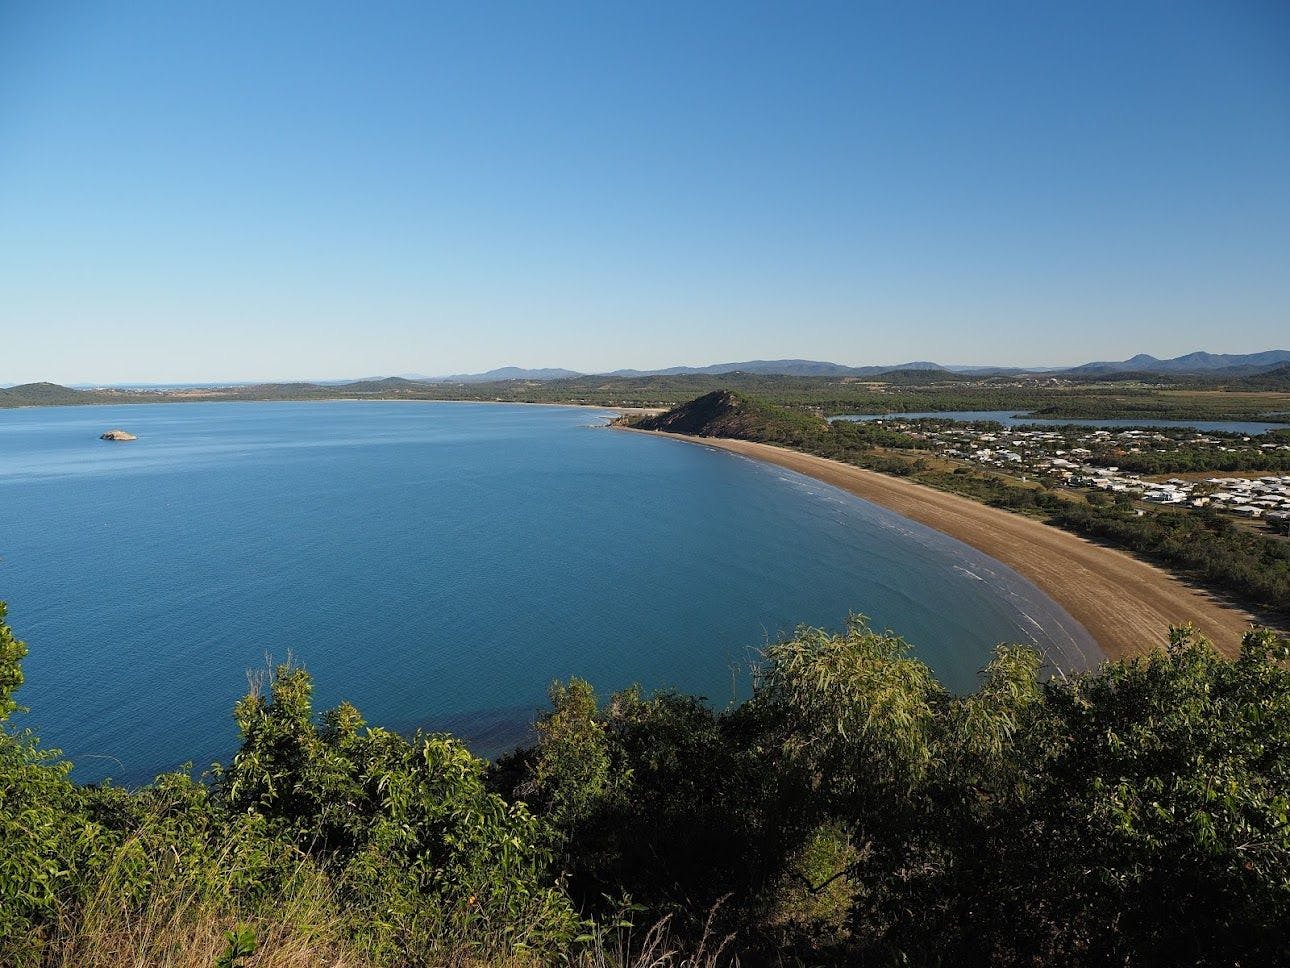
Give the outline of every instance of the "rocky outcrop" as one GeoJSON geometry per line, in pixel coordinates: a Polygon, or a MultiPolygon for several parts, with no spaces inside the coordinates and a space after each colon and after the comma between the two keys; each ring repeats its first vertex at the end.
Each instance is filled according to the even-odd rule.
{"type": "Polygon", "coordinates": [[[120,429],[115,429],[106,432],[100,435],[100,440],[115,441],[132,441],[137,440],[136,436],[120,429]]]}

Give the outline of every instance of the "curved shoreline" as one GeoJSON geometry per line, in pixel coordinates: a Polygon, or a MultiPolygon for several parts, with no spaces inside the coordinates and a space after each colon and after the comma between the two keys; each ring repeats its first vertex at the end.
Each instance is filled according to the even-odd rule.
{"type": "Polygon", "coordinates": [[[1030,518],[917,483],[773,445],[723,438],[699,438],[669,433],[618,428],[714,448],[774,464],[827,483],[957,539],[1015,570],[1049,596],[1086,630],[1110,659],[1135,655],[1166,643],[1168,626],[1193,622],[1224,656],[1236,656],[1243,633],[1258,622],[1253,614],[1224,602],[1149,563],[1030,518]]]}
{"type": "MultiPolygon", "coordinates": [[[[1012,614],[1020,634],[1015,637],[992,640],[989,645],[1002,641],[1033,645],[1043,655],[1046,668],[1062,677],[1094,668],[1108,657],[1089,631],[1057,601],[1024,575],[991,555],[952,535],[912,519],[876,502],[861,499],[880,522],[897,522],[901,543],[908,541],[932,550],[941,562],[989,587],[992,598],[1005,605],[1012,614]]],[[[795,480],[810,488],[814,495],[822,488],[839,492],[841,499],[850,501],[856,497],[852,492],[820,478],[777,464],[769,464],[744,454],[731,454],[736,457],[758,465],[781,480],[795,480]]]]}

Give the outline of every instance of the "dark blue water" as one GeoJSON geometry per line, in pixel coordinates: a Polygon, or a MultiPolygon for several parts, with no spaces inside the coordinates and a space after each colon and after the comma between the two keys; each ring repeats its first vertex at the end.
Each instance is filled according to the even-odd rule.
{"type": "Polygon", "coordinates": [[[838,627],[852,610],[904,635],[953,687],[969,686],[992,646],[1002,640],[1039,642],[1064,669],[1095,653],[1084,631],[1033,586],[962,544],[815,481],[709,448],[595,427],[605,415],[577,409],[438,403],[204,403],[0,411],[0,598],[10,602],[10,622],[32,649],[19,699],[33,711],[19,719],[74,759],[79,779],[109,776],[131,784],[190,759],[200,768],[234,750],[230,708],[246,687],[246,671],[291,654],[315,674],[319,708],[349,698],[374,722],[399,729],[454,727],[489,753],[521,739],[552,678],[582,675],[601,688],[677,686],[723,704],[746,690],[750,651],[803,622],[838,627]],[[139,435],[136,443],[101,443],[97,434],[118,427],[139,435]]]}
{"type": "Polygon", "coordinates": [[[1060,426],[1071,425],[1098,428],[1118,428],[1141,427],[1192,429],[1203,432],[1225,432],[1254,436],[1273,430],[1290,429],[1290,424],[1255,421],[1239,421],[1173,420],[1142,418],[1130,419],[1042,419],[1029,416],[1024,412],[1003,410],[999,411],[960,411],[926,412],[873,415],[847,415],[833,418],[862,421],[889,419],[910,419],[931,418],[967,422],[993,421],[1009,427],[1029,425],[1044,426],[1060,426]]]}

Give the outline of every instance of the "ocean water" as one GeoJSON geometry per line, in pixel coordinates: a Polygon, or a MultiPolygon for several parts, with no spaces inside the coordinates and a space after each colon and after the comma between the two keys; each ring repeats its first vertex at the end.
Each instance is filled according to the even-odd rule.
{"type": "Polygon", "coordinates": [[[487,756],[523,740],[552,678],[581,675],[605,692],[634,683],[694,691],[720,706],[747,694],[754,650],[803,623],[840,627],[851,611],[904,635],[951,687],[968,688],[996,642],[1025,641],[1041,645],[1059,670],[1078,666],[1097,653],[1086,633],[1042,593],[1005,567],[953,540],[814,480],[711,448],[605,429],[606,413],[586,409],[443,403],[331,402],[323,403],[200,403],[0,411],[0,598],[10,604],[10,622],[31,649],[20,699],[32,711],[15,719],[74,760],[77,779],[137,783],[191,760],[199,770],[236,748],[231,706],[245,690],[247,672],[289,655],[315,674],[319,710],[348,698],[373,722],[402,730],[451,728],[487,756]],[[102,443],[97,434],[118,427],[139,435],[133,443],[102,443]]]}
{"type": "Polygon", "coordinates": [[[1170,429],[1189,429],[1205,432],[1224,432],[1254,436],[1274,430],[1290,429],[1290,423],[1275,423],[1263,421],[1177,420],[1143,418],[1131,419],[1051,419],[1031,417],[1025,412],[1003,410],[999,411],[952,411],[887,414],[846,415],[833,418],[860,421],[931,418],[956,421],[972,422],[992,421],[1007,426],[1058,426],[1071,425],[1105,429],[1147,427],[1170,429]]]}

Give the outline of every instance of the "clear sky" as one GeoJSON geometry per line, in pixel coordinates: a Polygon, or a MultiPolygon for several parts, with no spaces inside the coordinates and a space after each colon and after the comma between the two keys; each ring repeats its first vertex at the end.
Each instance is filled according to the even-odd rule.
{"type": "Polygon", "coordinates": [[[782,3],[177,3],[0,1],[0,383],[293,378],[474,371],[506,363],[591,370],[795,356],[858,364],[903,362],[1059,364],[1148,353],[1243,352],[1290,346],[1290,2],[1226,2],[782,3]]]}

